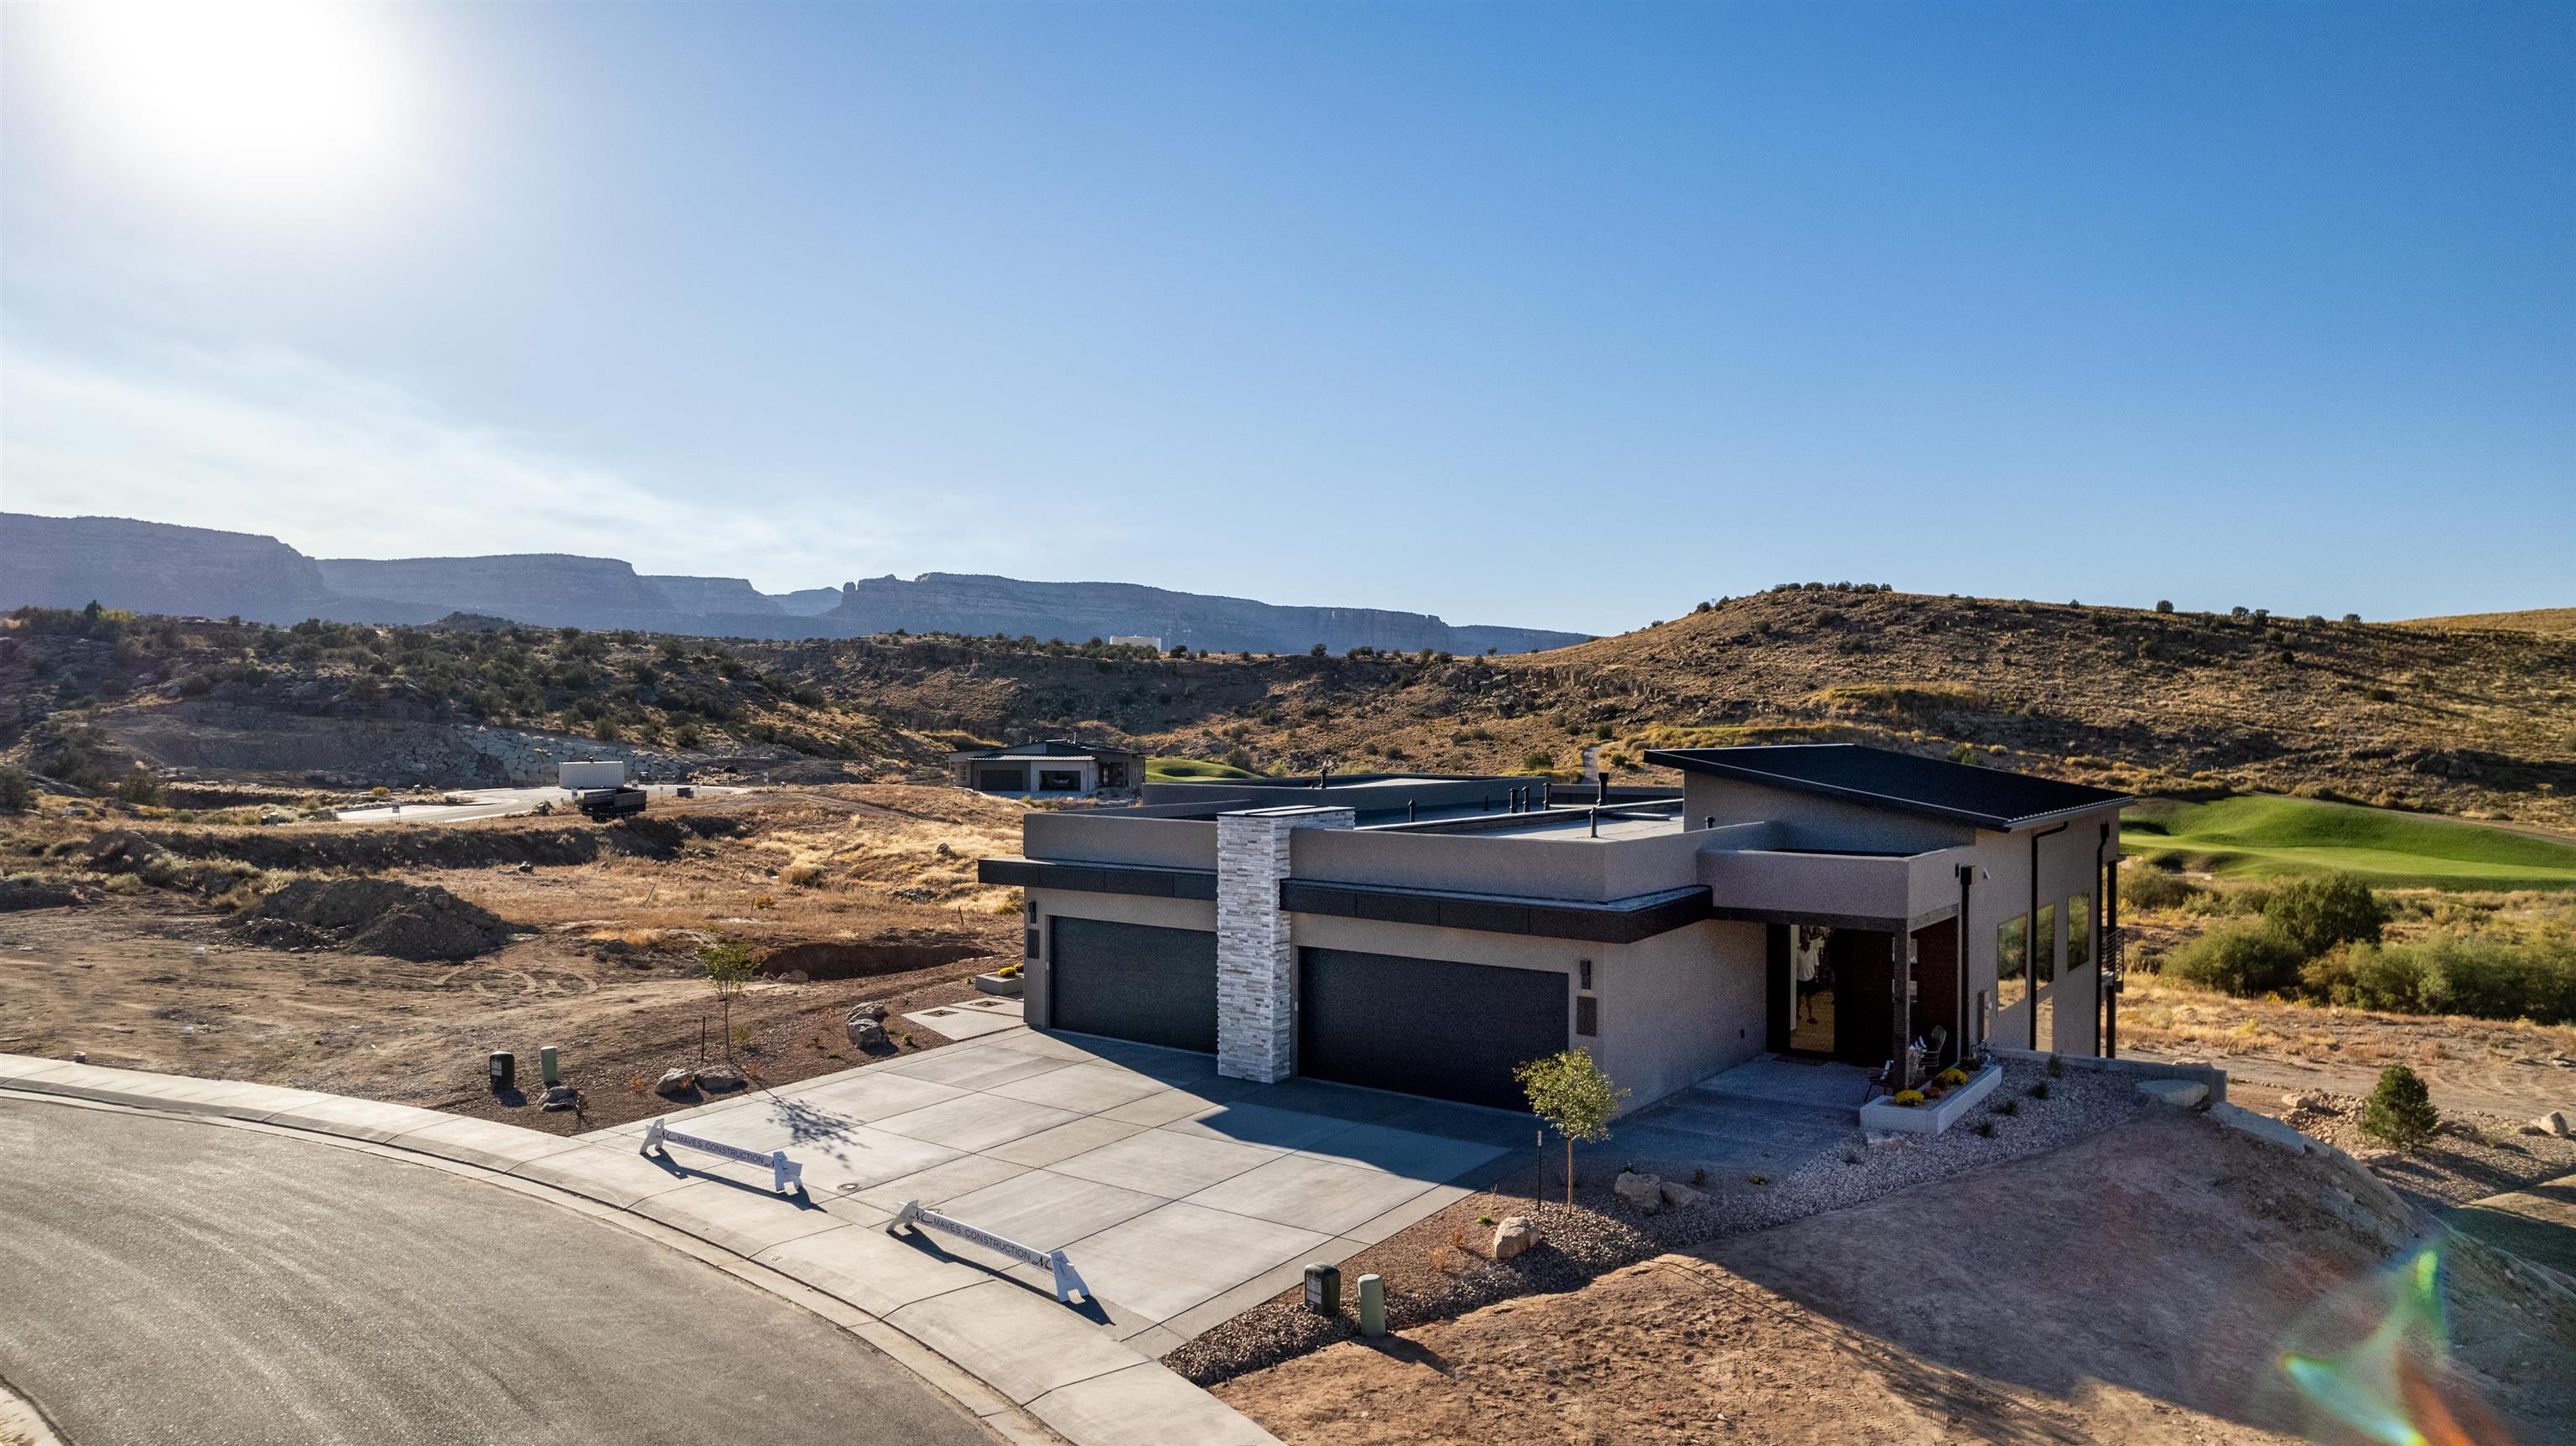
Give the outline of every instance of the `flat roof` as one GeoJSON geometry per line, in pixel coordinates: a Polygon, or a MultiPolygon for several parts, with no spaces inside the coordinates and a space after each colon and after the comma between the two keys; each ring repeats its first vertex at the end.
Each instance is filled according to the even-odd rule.
{"type": "MultiPolygon", "coordinates": [[[[1594,836],[1591,821],[1587,816],[1565,817],[1541,816],[1524,825],[1477,831],[1479,835],[1515,838],[1588,840],[1594,836]]],[[[1657,817],[1612,817],[1606,814],[1600,819],[1597,836],[1604,840],[1641,838],[1683,832],[1685,819],[1676,811],[1669,815],[1657,817]]]]}
{"type": "Polygon", "coordinates": [[[1856,744],[1802,744],[1646,751],[1647,760],[1689,772],[1728,777],[2006,832],[2063,817],[2124,805],[2131,796],[2095,787],[1856,744]]]}
{"type": "Polygon", "coordinates": [[[1134,750],[1102,748],[1070,740],[1047,740],[979,750],[964,750],[950,755],[953,760],[1058,759],[1081,760],[1104,754],[1115,756],[1135,756],[1134,750]]]}

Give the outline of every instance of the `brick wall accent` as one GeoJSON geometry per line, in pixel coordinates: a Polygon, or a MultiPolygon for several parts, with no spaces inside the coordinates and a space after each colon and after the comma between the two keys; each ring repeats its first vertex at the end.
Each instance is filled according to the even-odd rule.
{"type": "Polygon", "coordinates": [[[1296,828],[1353,828],[1356,818],[1351,808],[1289,807],[1224,814],[1218,817],[1218,1067],[1220,1075],[1268,1083],[1287,1079],[1295,1073],[1296,968],[1289,916],[1279,906],[1279,885],[1291,870],[1291,835],[1296,828]]]}

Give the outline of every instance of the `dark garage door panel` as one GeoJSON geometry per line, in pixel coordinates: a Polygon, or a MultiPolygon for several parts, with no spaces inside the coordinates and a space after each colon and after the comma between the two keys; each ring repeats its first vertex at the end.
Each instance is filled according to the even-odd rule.
{"type": "Polygon", "coordinates": [[[1052,941],[1048,959],[1050,1022],[1054,1028],[1210,1053],[1217,1048],[1216,942],[1214,933],[1059,916],[1051,921],[1052,941]]]}
{"type": "Polygon", "coordinates": [[[1568,979],[1561,973],[1307,947],[1300,951],[1299,1073],[1320,1079],[1512,1109],[1526,1109],[1526,1097],[1510,1075],[1515,1064],[1566,1049],[1568,979]]]}

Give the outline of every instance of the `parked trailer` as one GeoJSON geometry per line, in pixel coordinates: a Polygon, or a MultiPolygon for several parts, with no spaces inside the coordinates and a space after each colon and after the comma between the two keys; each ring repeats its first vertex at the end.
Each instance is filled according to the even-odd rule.
{"type": "Polygon", "coordinates": [[[644,812],[647,806],[648,796],[645,790],[631,787],[618,787],[587,790],[576,795],[576,803],[583,814],[595,819],[603,819],[644,812]]]}
{"type": "Polygon", "coordinates": [[[587,761],[566,761],[559,763],[559,786],[575,792],[597,789],[617,789],[627,783],[627,764],[619,760],[591,760],[587,761]]]}

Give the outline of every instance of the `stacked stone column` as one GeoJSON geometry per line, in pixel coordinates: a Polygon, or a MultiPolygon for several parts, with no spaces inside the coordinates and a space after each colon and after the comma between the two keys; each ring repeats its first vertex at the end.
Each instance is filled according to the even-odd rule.
{"type": "Polygon", "coordinates": [[[1279,887],[1291,873],[1291,835],[1297,828],[1353,828],[1356,816],[1350,808],[1288,807],[1219,815],[1218,827],[1218,1067],[1220,1075],[1268,1083],[1288,1079],[1295,1073],[1296,963],[1289,916],[1279,907],[1279,887]]]}

